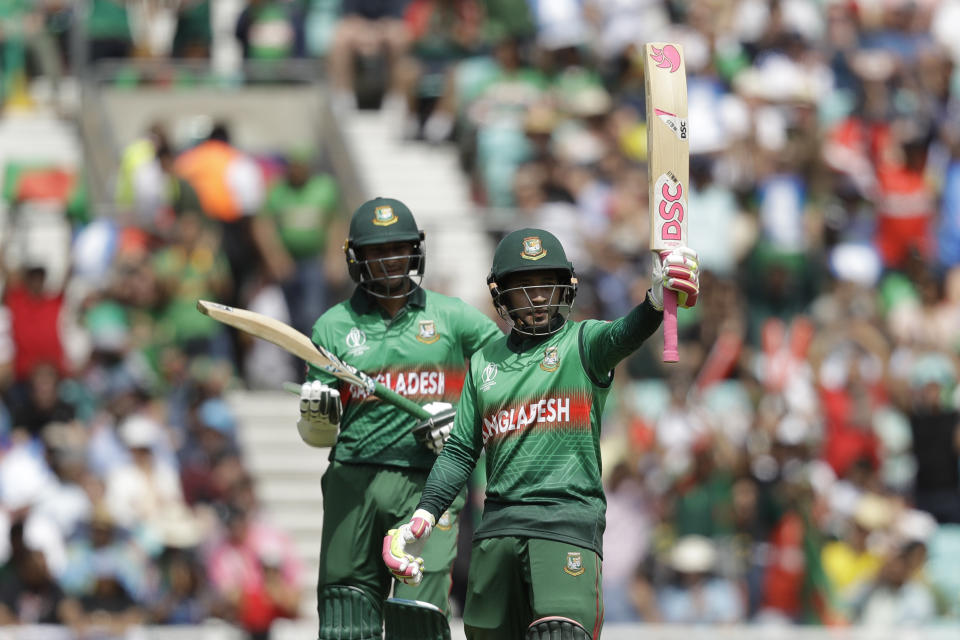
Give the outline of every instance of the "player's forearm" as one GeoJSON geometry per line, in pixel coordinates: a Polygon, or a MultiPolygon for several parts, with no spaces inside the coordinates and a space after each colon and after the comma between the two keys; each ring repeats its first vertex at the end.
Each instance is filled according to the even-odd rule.
{"type": "Polygon", "coordinates": [[[450,506],[469,478],[476,464],[476,457],[470,449],[457,439],[451,438],[445,445],[441,454],[436,461],[430,473],[423,491],[417,508],[427,510],[437,519],[450,506]]]}
{"type": "Polygon", "coordinates": [[[587,347],[590,355],[590,361],[598,372],[604,373],[614,369],[617,364],[642,345],[659,327],[663,318],[663,313],[652,306],[648,298],[626,315],[603,327],[587,347]]]}

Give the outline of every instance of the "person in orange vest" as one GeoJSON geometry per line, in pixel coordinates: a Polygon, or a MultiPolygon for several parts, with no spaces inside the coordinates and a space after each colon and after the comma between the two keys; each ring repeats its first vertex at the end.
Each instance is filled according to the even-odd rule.
{"type": "Polygon", "coordinates": [[[288,255],[283,251],[271,219],[256,215],[264,204],[265,190],[263,175],[252,157],[231,145],[229,131],[225,123],[216,123],[205,141],[182,153],[176,160],[175,171],[191,185],[197,193],[202,209],[207,216],[220,223],[222,230],[222,246],[229,264],[235,287],[234,298],[242,290],[261,264],[270,278],[278,282],[284,282],[292,275],[294,266],[288,255]]]}

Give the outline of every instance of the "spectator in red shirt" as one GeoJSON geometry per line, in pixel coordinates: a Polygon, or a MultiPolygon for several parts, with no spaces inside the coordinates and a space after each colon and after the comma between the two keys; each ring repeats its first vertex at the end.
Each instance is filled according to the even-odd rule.
{"type": "Polygon", "coordinates": [[[876,244],[884,263],[890,267],[901,267],[913,251],[927,260],[931,259],[933,246],[930,225],[934,217],[936,205],[934,195],[925,175],[926,159],[931,138],[924,128],[897,123],[891,130],[898,143],[894,162],[881,164],[877,168],[876,197],[877,229],[876,244]]]}
{"type": "Polygon", "coordinates": [[[25,381],[37,365],[47,363],[55,365],[61,374],[67,373],[67,365],[59,331],[59,324],[64,302],[62,290],[54,293],[45,291],[46,267],[36,263],[26,264],[21,274],[12,274],[3,297],[3,303],[10,310],[11,332],[14,349],[13,371],[15,381],[25,381]]]}

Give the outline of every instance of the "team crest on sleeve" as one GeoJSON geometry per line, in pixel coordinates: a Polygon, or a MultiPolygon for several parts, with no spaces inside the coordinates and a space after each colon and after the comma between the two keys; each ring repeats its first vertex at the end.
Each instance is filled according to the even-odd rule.
{"type": "Polygon", "coordinates": [[[481,371],[481,379],[482,381],[479,387],[481,391],[486,391],[496,384],[495,378],[496,378],[499,369],[495,363],[490,363],[481,371]]]}
{"type": "Polygon", "coordinates": [[[570,575],[575,576],[579,576],[585,572],[582,561],[582,556],[581,552],[568,552],[566,558],[566,562],[563,570],[570,575]]]}
{"type": "Polygon", "coordinates": [[[540,237],[534,236],[524,238],[522,242],[523,246],[523,250],[521,254],[521,258],[528,260],[537,260],[541,259],[547,255],[547,251],[543,247],[540,237]]]}
{"type": "Polygon", "coordinates": [[[386,205],[376,207],[374,211],[375,215],[372,223],[379,226],[388,226],[396,223],[398,219],[391,206],[386,205]]]}
{"type": "Polygon", "coordinates": [[[449,510],[443,512],[440,517],[437,521],[436,526],[437,529],[444,531],[450,530],[455,522],[455,516],[450,514],[449,510]]]}
{"type": "Polygon", "coordinates": [[[545,371],[550,372],[555,371],[559,366],[559,357],[558,348],[555,346],[549,346],[545,348],[543,359],[539,366],[545,371]]]}
{"type": "Polygon", "coordinates": [[[417,340],[426,344],[431,344],[435,342],[439,339],[434,320],[423,320],[419,322],[419,331],[417,336],[417,340]]]}
{"type": "Polygon", "coordinates": [[[352,356],[359,356],[366,352],[369,348],[366,344],[366,336],[364,332],[357,327],[353,327],[348,333],[345,339],[346,344],[348,348],[348,353],[352,356]]]}

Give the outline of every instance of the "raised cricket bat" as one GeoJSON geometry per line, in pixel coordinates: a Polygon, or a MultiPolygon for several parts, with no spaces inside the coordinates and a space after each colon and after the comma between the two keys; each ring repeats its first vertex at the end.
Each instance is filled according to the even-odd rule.
{"type": "MultiPolygon", "coordinates": [[[[365,373],[344,362],[324,347],[315,345],[310,338],[283,322],[262,314],[209,301],[198,300],[197,309],[202,313],[222,323],[272,343],[340,380],[360,388],[422,420],[434,417],[418,404],[385,387],[365,373]]],[[[299,394],[299,385],[284,382],[284,389],[299,394]]]]}
{"type": "MultiPolygon", "coordinates": [[[[647,43],[644,48],[644,65],[646,97],[648,174],[649,179],[650,247],[659,261],[661,251],[687,245],[689,167],[689,147],[687,123],[687,95],[685,71],[682,46],[669,43],[647,43]]],[[[677,362],[679,357],[677,342],[677,302],[675,292],[664,289],[664,339],[663,362],[677,362]]]]}

